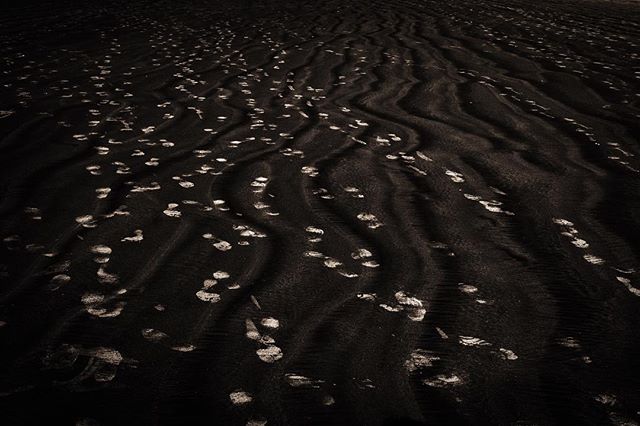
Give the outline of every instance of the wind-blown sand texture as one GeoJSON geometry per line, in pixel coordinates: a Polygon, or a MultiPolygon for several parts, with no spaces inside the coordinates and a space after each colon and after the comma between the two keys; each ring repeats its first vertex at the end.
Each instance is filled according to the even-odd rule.
{"type": "Polygon", "coordinates": [[[0,16],[0,257],[0,424],[143,425],[362,425],[403,424],[637,425],[640,420],[640,147],[640,12],[636,5],[573,1],[461,0],[243,1],[35,1],[3,7],[0,16]]]}

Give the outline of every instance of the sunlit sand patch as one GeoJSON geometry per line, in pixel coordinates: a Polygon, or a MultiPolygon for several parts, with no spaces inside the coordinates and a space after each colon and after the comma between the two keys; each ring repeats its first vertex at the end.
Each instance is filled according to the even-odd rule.
{"type": "Polygon", "coordinates": [[[487,342],[484,340],[476,337],[466,336],[459,336],[459,343],[465,346],[491,346],[491,343],[487,342]]]}
{"type": "Polygon", "coordinates": [[[433,162],[433,159],[422,152],[420,151],[416,151],[416,156],[421,159],[428,162],[433,162]]]}
{"type": "Polygon", "coordinates": [[[285,376],[285,381],[292,387],[301,387],[316,388],[320,388],[320,385],[324,383],[324,380],[312,379],[308,377],[294,373],[286,373],[285,376]]]}
{"type": "Polygon", "coordinates": [[[156,191],[161,189],[160,183],[156,182],[151,182],[151,184],[147,186],[139,185],[134,185],[134,186],[131,190],[132,193],[139,193],[151,191],[156,191]]]}
{"type": "Polygon", "coordinates": [[[376,268],[380,266],[380,264],[374,260],[367,260],[363,262],[360,264],[366,268],[376,268]]]}
{"type": "Polygon", "coordinates": [[[446,169],[445,174],[450,177],[451,180],[455,183],[464,183],[465,181],[464,177],[461,173],[446,169]]]}
{"type": "Polygon", "coordinates": [[[103,199],[107,197],[111,191],[111,189],[109,188],[98,188],[95,190],[98,199],[103,199]]]}
{"type": "Polygon", "coordinates": [[[454,374],[447,375],[441,374],[428,379],[423,380],[423,384],[432,387],[441,388],[454,387],[463,384],[462,379],[458,376],[454,374]]]}
{"type": "Polygon", "coordinates": [[[203,111],[195,107],[191,106],[186,108],[189,110],[192,110],[198,117],[201,121],[203,118],[203,111]]]}
{"type": "Polygon", "coordinates": [[[233,228],[235,231],[239,231],[240,236],[244,237],[255,238],[266,238],[267,236],[266,234],[256,230],[244,225],[234,225],[233,228]]]}
{"type": "Polygon", "coordinates": [[[342,263],[335,259],[331,258],[326,258],[323,263],[324,263],[325,266],[332,269],[342,265],[342,263]]]}
{"type": "Polygon", "coordinates": [[[374,229],[378,228],[382,226],[382,224],[374,214],[366,212],[362,212],[357,215],[357,218],[362,221],[366,223],[369,228],[374,229]]]}
{"type": "Polygon", "coordinates": [[[111,163],[116,166],[117,166],[116,173],[117,174],[124,175],[131,174],[131,169],[129,166],[122,162],[118,161],[111,163]]]}
{"type": "Polygon", "coordinates": [[[314,196],[315,195],[319,195],[321,199],[334,199],[334,196],[329,193],[329,191],[325,188],[319,188],[313,191],[314,196]]]}
{"type": "Polygon", "coordinates": [[[411,373],[426,367],[432,367],[434,361],[440,360],[440,357],[433,355],[432,352],[421,349],[417,349],[410,353],[409,359],[406,360],[404,364],[406,370],[411,373]]]}
{"type": "Polygon", "coordinates": [[[300,158],[304,158],[304,152],[301,150],[295,150],[291,148],[284,148],[279,150],[280,153],[284,156],[288,157],[292,156],[296,156],[300,158]]]}
{"type": "Polygon", "coordinates": [[[103,218],[110,218],[108,219],[118,216],[130,216],[130,212],[125,209],[127,209],[127,205],[122,205],[115,210],[110,213],[102,215],[103,218]]]}
{"type": "Polygon", "coordinates": [[[307,251],[303,253],[303,256],[307,257],[316,258],[323,258],[327,257],[323,254],[319,252],[315,251],[307,251]]]}
{"type": "Polygon", "coordinates": [[[95,304],[100,303],[104,300],[104,295],[100,294],[92,293],[86,293],[82,296],[81,301],[86,305],[91,305],[95,304]]]}
{"type": "Polygon", "coordinates": [[[163,212],[166,215],[170,217],[176,218],[181,217],[181,212],[175,209],[180,205],[176,203],[169,203],[167,207],[163,212]]]}
{"type": "Polygon", "coordinates": [[[226,279],[230,277],[230,274],[224,271],[218,270],[212,274],[213,277],[218,280],[226,279]]]}
{"type": "Polygon", "coordinates": [[[480,197],[472,194],[465,193],[464,196],[466,198],[473,201],[477,201],[479,203],[487,210],[494,213],[502,213],[511,216],[516,215],[510,211],[504,210],[500,207],[503,203],[499,201],[493,200],[484,200],[480,197]]]}
{"type": "Polygon", "coordinates": [[[562,338],[558,340],[558,344],[567,348],[576,349],[581,349],[581,346],[578,340],[573,337],[569,336],[569,337],[562,338]]]}
{"type": "Polygon", "coordinates": [[[42,218],[41,212],[39,208],[35,207],[25,207],[23,211],[28,215],[30,215],[30,218],[34,220],[41,220],[42,218]]]}
{"type": "Polygon", "coordinates": [[[604,264],[605,262],[605,260],[597,256],[589,254],[584,254],[586,255],[583,255],[584,260],[585,260],[590,263],[596,265],[604,264]]]}
{"type": "Polygon", "coordinates": [[[252,295],[250,295],[250,299],[253,304],[260,310],[262,309],[261,306],[258,301],[256,297],[252,295]]]}
{"type": "Polygon", "coordinates": [[[216,303],[220,301],[221,300],[221,296],[217,293],[209,292],[204,289],[197,292],[196,293],[196,297],[202,301],[205,302],[212,303],[216,303]]]}
{"type": "Polygon", "coordinates": [[[273,363],[281,359],[283,356],[282,350],[277,346],[273,345],[269,345],[265,348],[259,349],[255,352],[263,362],[269,363],[273,363]]]}
{"type": "Polygon", "coordinates": [[[90,247],[90,251],[94,254],[103,255],[108,255],[112,253],[112,249],[110,247],[103,245],[95,245],[90,247]]]}
{"type": "Polygon", "coordinates": [[[212,152],[211,150],[194,150],[193,153],[194,153],[196,158],[204,158],[212,152]]]}
{"type": "MultiPolygon", "coordinates": [[[[560,235],[570,238],[572,244],[578,248],[585,249],[589,247],[588,242],[583,239],[578,237],[578,230],[575,228],[573,223],[569,221],[564,219],[554,218],[553,221],[554,223],[564,228],[560,235]]],[[[586,257],[585,260],[590,261],[586,257]]]]}
{"type": "Polygon", "coordinates": [[[355,251],[356,252],[351,253],[351,257],[356,260],[372,257],[372,253],[368,250],[363,248],[361,248],[355,251]]]}
{"type": "Polygon", "coordinates": [[[203,234],[202,237],[206,240],[216,241],[215,242],[211,244],[217,249],[221,251],[224,251],[231,250],[232,246],[231,245],[228,241],[222,240],[213,235],[214,234],[206,233],[208,234],[203,234]]]}
{"type": "Polygon", "coordinates": [[[308,241],[312,243],[316,243],[322,241],[322,240],[321,236],[324,235],[324,231],[321,229],[313,226],[309,226],[305,228],[305,231],[313,235],[317,236],[308,238],[308,241]]]}
{"type": "Polygon", "coordinates": [[[261,336],[254,322],[250,319],[246,319],[245,322],[245,326],[246,330],[245,335],[248,339],[256,341],[260,340],[261,336]]]}
{"type": "Polygon", "coordinates": [[[350,186],[348,186],[344,188],[344,190],[345,192],[351,194],[352,197],[355,198],[364,198],[364,195],[361,193],[359,188],[354,187],[350,186]]]}
{"type": "Polygon", "coordinates": [[[503,191],[497,188],[490,186],[490,189],[494,192],[500,195],[506,196],[507,194],[503,191]]]}
{"type": "Polygon", "coordinates": [[[101,306],[101,305],[105,300],[105,296],[101,294],[91,293],[86,293],[82,296],[81,300],[84,305],[87,312],[91,315],[103,318],[109,318],[119,316],[126,304],[125,302],[121,301],[115,303],[114,307],[110,310],[101,306]]]}
{"type": "Polygon", "coordinates": [[[589,244],[584,240],[579,238],[575,238],[570,242],[573,244],[577,247],[580,248],[588,248],[589,246],[589,244]]]}
{"type": "Polygon", "coordinates": [[[403,310],[403,307],[399,305],[393,306],[383,303],[378,305],[383,309],[388,312],[399,312],[403,310]]]}
{"type": "Polygon", "coordinates": [[[441,328],[437,327],[435,327],[436,331],[440,337],[444,340],[448,339],[449,337],[441,328]]]}
{"type": "Polygon", "coordinates": [[[93,216],[91,215],[86,215],[84,216],[80,216],[75,218],[76,223],[80,224],[82,227],[87,228],[94,228],[98,225],[97,224],[93,216]]]}
{"type": "Polygon", "coordinates": [[[97,276],[98,280],[101,284],[114,284],[118,283],[119,279],[119,278],[116,274],[108,273],[106,270],[104,265],[101,265],[98,270],[97,272],[97,276]]]}
{"type": "Polygon", "coordinates": [[[229,211],[229,209],[226,205],[225,201],[221,199],[215,199],[217,200],[213,200],[213,207],[220,211],[229,211]]]}
{"type": "Polygon", "coordinates": [[[479,203],[483,205],[486,210],[496,213],[503,213],[507,215],[513,216],[514,214],[513,212],[504,210],[500,207],[503,203],[498,201],[492,200],[486,201],[488,200],[479,200],[479,203]]]}
{"type": "Polygon", "coordinates": [[[459,282],[458,287],[463,293],[472,294],[477,292],[478,290],[478,288],[472,285],[461,283],[460,284],[459,282]]]}
{"type": "Polygon", "coordinates": [[[31,243],[33,244],[29,244],[25,245],[24,249],[28,252],[31,253],[36,253],[41,252],[44,248],[44,246],[39,244],[31,243]]]}
{"type": "Polygon", "coordinates": [[[156,343],[161,341],[164,340],[169,337],[167,334],[159,330],[153,329],[151,328],[141,329],[141,333],[144,339],[148,341],[156,343]]]}
{"type": "Polygon", "coordinates": [[[50,283],[54,285],[54,289],[56,289],[62,285],[69,283],[71,281],[71,277],[69,275],[65,274],[56,274],[58,275],[54,275],[50,280],[50,283]]]}
{"type": "Polygon", "coordinates": [[[367,142],[357,138],[353,136],[348,137],[355,142],[360,144],[363,145],[368,145],[367,142]]]}
{"type": "Polygon", "coordinates": [[[358,293],[357,296],[359,299],[368,301],[373,302],[375,302],[377,298],[377,294],[375,293],[358,293]]]}
{"type": "Polygon", "coordinates": [[[54,368],[58,369],[67,368],[72,368],[81,356],[89,359],[84,369],[70,380],[60,383],[80,383],[85,380],[90,379],[100,382],[108,382],[115,379],[119,366],[123,364],[135,364],[136,360],[126,359],[117,349],[99,346],[91,348],[85,348],[79,345],[62,344],[60,348],[47,354],[43,359],[43,363],[49,368],[54,368]]]}
{"type": "Polygon", "coordinates": [[[101,167],[98,165],[89,165],[91,166],[87,166],[86,169],[90,174],[95,176],[100,175],[101,175],[101,167]]]}
{"type": "MultiPolygon", "coordinates": [[[[216,169],[212,166],[208,164],[203,164],[197,169],[195,169],[195,173],[202,174],[202,175],[210,173],[210,174],[214,174],[216,169]]],[[[178,180],[175,176],[174,179],[178,180]]]]}
{"type": "Polygon", "coordinates": [[[203,282],[203,289],[206,290],[210,289],[211,288],[216,285],[217,285],[218,281],[215,279],[205,279],[203,282]]]}
{"type": "MultiPolygon", "coordinates": [[[[265,347],[259,349],[255,352],[263,362],[270,363],[276,362],[283,357],[282,351],[279,347],[275,345],[275,339],[267,335],[262,335],[258,329],[255,323],[252,319],[248,318],[245,321],[245,337],[250,340],[252,340],[265,347]]],[[[260,325],[266,329],[275,330],[279,328],[280,324],[278,320],[272,317],[265,317],[260,320],[260,325]]],[[[255,297],[251,296],[252,303],[259,309],[261,309],[260,305],[255,297]]]]}
{"type": "Polygon", "coordinates": [[[313,166],[305,166],[301,168],[302,175],[303,174],[304,174],[310,177],[314,177],[318,175],[319,172],[317,168],[313,166]]]}
{"type": "Polygon", "coordinates": [[[640,297],[640,288],[635,287],[631,284],[631,280],[625,277],[620,276],[616,276],[616,279],[626,287],[633,295],[638,296],[640,297]]]}
{"type": "Polygon", "coordinates": [[[240,391],[235,391],[229,394],[229,398],[232,403],[237,406],[244,405],[251,403],[253,399],[252,395],[244,391],[238,390],[240,391]]]}
{"type": "Polygon", "coordinates": [[[197,348],[193,345],[189,344],[190,345],[172,346],[171,349],[178,352],[182,352],[186,353],[187,352],[191,352],[195,350],[197,348]]]}
{"type": "Polygon", "coordinates": [[[384,146],[386,147],[391,146],[390,140],[387,138],[382,137],[380,136],[376,136],[375,141],[376,142],[378,146],[384,146]]]}
{"type": "Polygon", "coordinates": [[[266,317],[261,320],[261,325],[264,327],[272,329],[278,329],[280,325],[280,323],[278,319],[271,317],[266,317]]]}
{"type": "Polygon", "coordinates": [[[618,399],[614,396],[616,395],[608,394],[603,394],[605,393],[594,396],[594,400],[604,405],[612,406],[616,404],[617,400],[618,399]]]}
{"type": "Polygon", "coordinates": [[[404,308],[407,313],[408,318],[413,321],[422,321],[426,314],[426,310],[423,305],[423,302],[417,298],[408,296],[404,291],[400,291],[395,293],[396,300],[400,306],[404,308]]]}
{"type": "Polygon", "coordinates": [[[253,191],[254,193],[258,193],[263,192],[266,187],[269,180],[267,177],[259,176],[261,177],[257,177],[251,182],[250,186],[254,188],[258,188],[253,191]]]}
{"type": "Polygon", "coordinates": [[[108,147],[101,146],[97,146],[93,148],[97,151],[98,156],[99,155],[105,155],[109,154],[110,150],[108,147]]]}
{"type": "Polygon", "coordinates": [[[121,239],[121,242],[139,242],[143,240],[143,231],[139,229],[134,230],[134,235],[129,237],[125,237],[121,239]]]}
{"type": "Polygon", "coordinates": [[[518,359],[518,356],[512,351],[508,349],[503,348],[499,348],[501,355],[505,360],[514,360],[518,359]]]}

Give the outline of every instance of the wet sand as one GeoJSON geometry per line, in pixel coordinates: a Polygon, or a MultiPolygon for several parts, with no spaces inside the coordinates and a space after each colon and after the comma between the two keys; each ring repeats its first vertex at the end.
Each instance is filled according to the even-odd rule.
{"type": "Polygon", "coordinates": [[[0,12],[0,284],[0,416],[2,424],[136,425],[377,425],[400,424],[637,425],[640,421],[640,93],[640,8],[632,3],[503,0],[282,2],[146,1],[25,2],[0,12]]]}

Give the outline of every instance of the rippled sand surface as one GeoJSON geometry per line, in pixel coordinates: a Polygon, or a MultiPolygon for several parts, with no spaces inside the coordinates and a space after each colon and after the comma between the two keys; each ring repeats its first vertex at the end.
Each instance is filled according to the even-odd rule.
{"type": "Polygon", "coordinates": [[[470,0],[241,1],[62,1],[2,5],[0,16],[0,288],[0,422],[4,425],[376,425],[399,424],[638,425],[640,412],[640,7],[637,3],[470,0]]]}

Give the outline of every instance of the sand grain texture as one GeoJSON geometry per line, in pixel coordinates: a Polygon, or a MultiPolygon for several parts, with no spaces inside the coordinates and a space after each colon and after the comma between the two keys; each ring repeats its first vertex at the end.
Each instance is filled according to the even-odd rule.
{"type": "Polygon", "coordinates": [[[5,6],[0,16],[0,288],[0,415],[2,424],[197,425],[443,424],[630,425],[640,423],[640,221],[640,91],[640,13],[637,4],[514,0],[259,2],[147,1],[61,1],[5,6]]]}

